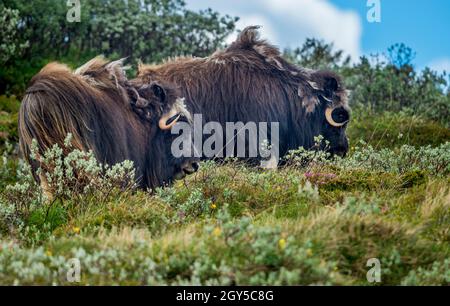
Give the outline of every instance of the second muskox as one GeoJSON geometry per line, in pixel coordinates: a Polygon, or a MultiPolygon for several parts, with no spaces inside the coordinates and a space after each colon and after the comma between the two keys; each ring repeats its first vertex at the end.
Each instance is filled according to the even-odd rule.
{"type": "Polygon", "coordinates": [[[181,57],[170,60],[160,65],[141,65],[136,84],[148,84],[155,81],[170,81],[178,86],[186,100],[187,107],[192,114],[202,114],[205,122],[214,121],[224,125],[228,122],[279,122],[279,154],[284,155],[290,150],[302,147],[308,149],[315,148],[315,137],[321,135],[326,139],[319,148],[344,157],[348,150],[348,142],[345,130],[350,119],[350,111],[347,101],[347,92],[339,76],[331,71],[315,71],[298,67],[287,62],[281,55],[279,50],[260,38],[256,27],[248,27],[240,33],[236,41],[224,50],[220,50],[205,58],[181,57]]]}
{"type": "Polygon", "coordinates": [[[167,184],[174,179],[196,171],[197,167],[195,160],[186,158],[174,158],[170,150],[173,137],[169,131],[174,123],[183,119],[184,107],[175,88],[163,82],[153,82],[137,90],[129,84],[122,66],[122,61],[108,62],[100,58],[95,58],[75,71],[71,71],[67,66],[57,63],[52,63],[43,68],[31,81],[22,102],[19,114],[19,135],[21,151],[25,158],[31,165],[36,178],[46,190],[45,176],[39,176],[36,170],[42,166],[38,161],[30,158],[32,141],[36,140],[40,155],[56,144],[65,149],[64,142],[68,133],[72,135],[72,147],[84,151],[92,150],[99,163],[111,165],[127,160],[133,161],[136,169],[136,180],[140,188],[153,188],[167,184]]]}

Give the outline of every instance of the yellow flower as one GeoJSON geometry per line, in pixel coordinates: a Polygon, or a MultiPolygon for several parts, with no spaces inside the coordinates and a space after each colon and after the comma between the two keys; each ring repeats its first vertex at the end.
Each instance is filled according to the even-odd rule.
{"type": "Polygon", "coordinates": [[[282,238],[278,241],[278,245],[281,250],[285,249],[286,245],[286,240],[283,238],[282,238]]]}
{"type": "Polygon", "coordinates": [[[52,252],[49,250],[47,250],[46,253],[47,256],[50,257],[52,256],[52,252]]]}
{"type": "Polygon", "coordinates": [[[279,185],[276,189],[276,191],[280,192],[282,189],[279,185]]]}
{"type": "Polygon", "coordinates": [[[218,227],[217,227],[212,231],[214,232],[212,232],[215,237],[217,237],[221,235],[221,229],[218,227]]]}
{"type": "Polygon", "coordinates": [[[218,206],[214,203],[213,202],[210,206],[211,209],[216,209],[217,207],[218,206]]]}
{"type": "Polygon", "coordinates": [[[307,256],[310,257],[314,254],[313,253],[312,249],[308,248],[306,251],[307,256]]]}
{"type": "Polygon", "coordinates": [[[80,228],[78,227],[74,227],[72,228],[73,232],[73,233],[78,234],[80,233],[80,228]]]}

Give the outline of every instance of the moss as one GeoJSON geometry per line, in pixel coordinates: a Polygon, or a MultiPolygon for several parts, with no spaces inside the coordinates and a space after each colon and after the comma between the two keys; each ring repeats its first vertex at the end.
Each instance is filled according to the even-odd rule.
{"type": "Polygon", "coordinates": [[[321,185],[319,190],[322,202],[327,205],[333,205],[338,202],[342,203],[347,197],[356,195],[359,198],[363,198],[367,195],[374,194],[381,196],[388,190],[391,197],[399,190],[401,181],[397,175],[390,173],[371,172],[369,171],[357,170],[359,171],[349,171],[338,175],[333,179],[321,185]]]}
{"type": "Polygon", "coordinates": [[[409,188],[420,185],[426,183],[426,174],[422,171],[417,170],[415,171],[411,171],[404,174],[400,178],[402,182],[401,185],[402,188],[409,188]]]}
{"type": "Polygon", "coordinates": [[[359,113],[353,118],[348,130],[348,135],[351,143],[356,144],[360,139],[376,148],[391,148],[400,147],[405,144],[408,144],[417,147],[430,145],[437,146],[443,143],[450,141],[450,129],[436,122],[407,115],[400,113],[392,113],[387,112],[380,114],[369,114],[359,113]]]}
{"type": "Polygon", "coordinates": [[[283,219],[296,219],[302,216],[307,216],[309,211],[311,210],[311,204],[313,203],[309,203],[301,200],[297,202],[294,202],[283,205],[274,206],[273,209],[273,214],[276,218],[283,219]]]}
{"type": "Polygon", "coordinates": [[[151,234],[163,233],[174,217],[174,211],[168,206],[156,199],[151,199],[147,193],[139,192],[135,194],[130,194],[102,205],[92,205],[84,209],[73,206],[70,209],[70,204],[67,205],[68,214],[74,215],[70,221],[54,233],[61,236],[65,233],[71,233],[73,228],[76,227],[87,230],[87,234],[97,232],[99,228],[106,229],[111,229],[117,227],[129,227],[146,228],[151,234]]]}
{"type": "Polygon", "coordinates": [[[401,222],[410,222],[414,224],[419,223],[421,203],[425,202],[425,194],[426,186],[418,186],[410,189],[407,193],[403,193],[401,196],[396,199],[393,199],[392,203],[389,207],[389,217],[401,222]]]}

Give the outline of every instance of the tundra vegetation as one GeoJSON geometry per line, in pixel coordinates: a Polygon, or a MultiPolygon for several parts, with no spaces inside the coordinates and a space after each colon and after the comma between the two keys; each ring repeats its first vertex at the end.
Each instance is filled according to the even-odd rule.
{"type": "Polygon", "coordinates": [[[344,285],[448,285],[450,281],[450,100],[448,76],[428,69],[418,71],[413,65],[414,52],[400,43],[371,58],[363,57],[352,62],[330,44],[310,38],[299,49],[285,50],[285,57],[292,62],[308,68],[328,68],[340,73],[351,92],[352,120],[348,132],[351,150],[346,158],[329,159],[324,153],[310,152],[300,148],[287,154],[285,165],[276,171],[251,168],[234,160],[223,163],[204,162],[198,172],[168,187],[148,192],[136,191],[132,181],[133,165],[128,162],[103,168],[90,153],[73,149],[69,155],[63,157],[61,148],[54,146],[41,158],[53,171],[44,174],[56,192],[51,200],[46,197],[32,178],[29,168],[19,159],[17,149],[17,115],[23,91],[31,76],[51,60],[69,61],[75,67],[101,52],[113,59],[130,55],[130,61],[158,62],[169,55],[188,54],[204,56],[223,46],[224,37],[234,30],[234,18],[220,15],[210,10],[200,13],[188,11],[179,0],[146,1],[152,9],[139,8],[138,1],[127,1],[128,8],[123,10],[124,0],[94,1],[83,9],[82,24],[74,26],[65,23],[65,6],[50,0],[28,1],[4,1],[0,5],[1,14],[8,22],[1,23],[0,49],[2,53],[0,71],[0,145],[3,158],[0,162],[0,284],[55,284],[70,285],[66,277],[69,258],[79,258],[81,266],[81,284],[169,284],[282,285],[305,284],[344,285]],[[377,257],[381,264],[381,283],[368,283],[366,262],[377,257]],[[90,183],[77,189],[73,171],[85,174],[90,183]]]}

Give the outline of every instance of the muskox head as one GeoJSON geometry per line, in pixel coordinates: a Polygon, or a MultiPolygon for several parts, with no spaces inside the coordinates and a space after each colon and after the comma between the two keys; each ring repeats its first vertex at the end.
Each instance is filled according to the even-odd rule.
{"type": "Polygon", "coordinates": [[[184,120],[176,90],[169,85],[153,84],[138,90],[129,84],[122,66],[122,61],[108,62],[100,58],[95,58],[82,67],[73,72],[65,65],[52,63],[43,68],[31,81],[23,99],[19,115],[19,134],[21,151],[25,158],[31,165],[37,180],[36,171],[40,163],[30,158],[30,147],[33,139],[36,139],[40,153],[56,144],[64,148],[64,141],[69,132],[73,137],[72,146],[83,151],[92,150],[100,163],[110,165],[127,160],[133,161],[136,168],[136,181],[141,188],[153,188],[170,183],[180,173],[190,173],[197,168],[194,160],[173,157],[171,150],[172,136],[169,131],[172,124],[178,120],[184,120]],[[141,108],[146,112],[135,110],[141,108]]]}
{"type": "Polygon", "coordinates": [[[313,90],[312,96],[314,103],[305,98],[307,102],[307,111],[312,118],[311,122],[313,126],[314,134],[323,136],[325,141],[321,145],[319,149],[326,150],[333,155],[345,156],[349,150],[348,139],[345,132],[350,119],[350,110],[347,99],[347,93],[339,76],[332,72],[328,71],[315,71],[310,74],[308,84],[313,90]]]}

